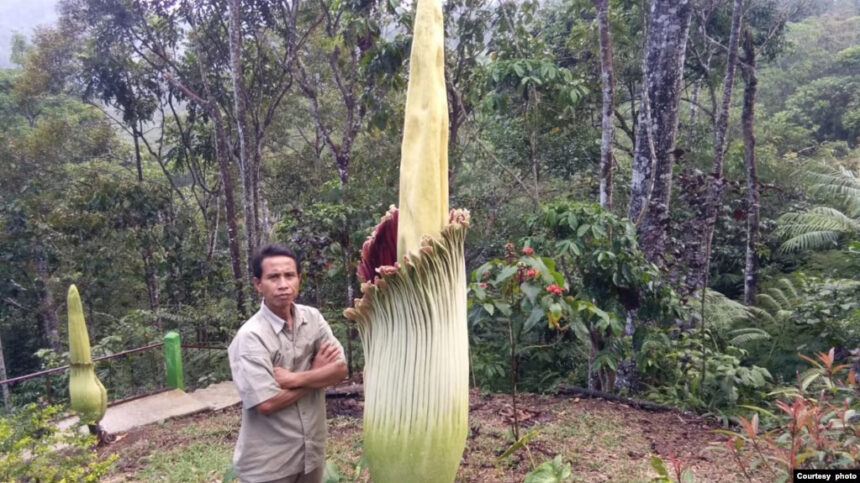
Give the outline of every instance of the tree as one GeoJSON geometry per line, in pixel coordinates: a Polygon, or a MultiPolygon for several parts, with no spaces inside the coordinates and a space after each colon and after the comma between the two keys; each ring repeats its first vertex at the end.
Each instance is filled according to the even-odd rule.
{"type": "Polygon", "coordinates": [[[745,86],[743,98],[742,119],[742,127],[744,143],[744,166],[746,175],[747,201],[747,237],[745,257],[744,282],[744,305],[753,305],[757,289],[759,261],[757,251],[760,238],[760,206],[759,183],[757,172],[755,146],[755,103],[758,81],[756,73],[756,54],[751,33],[745,29],[743,45],[743,57],[741,65],[745,86]]]}
{"type": "Polygon", "coordinates": [[[629,218],[637,222],[640,244],[649,261],[662,265],[666,245],[669,216],[668,210],[671,197],[672,175],[681,91],[681,85],[688,32],[691,19],[692,6],[690,1],[652,0],[645,55],[643,63],[645,69],[642,106],[640,110],[633,163],[633,178],[629,207],[629,218]]]}
{"type": "Polygon", "coordinates": [[[716,115],[716,121],[714,137],[714,158],[712,171],[708,180],[706,195],[701,211],[701,240],[692,249],[697,251],[696,255],[691,257],[685,282],[689,292],[704,288],[707,284],[707,276],[709,271],[711,250],[714,229],[716,225],[718,211],[720,207],[724,182],[723,177],[723,170],[729,114],[733,89],[741,24],[744,6],[742,0],[733,0],[732,18],[722,95],[720,108],[716,115]]]}
{"type": "Polygon", "coordinates": [[[611,35],[609,21],[609,0],[592,0],[597,11],[597,17],[599,33],[601,58],[602,102],[602,127],[599,201],[602,208],[612,211],[612,181],[613,159],[612,149],[614,122],[614,103],[615,77],[612,62],[612,52],[611,35]]]}

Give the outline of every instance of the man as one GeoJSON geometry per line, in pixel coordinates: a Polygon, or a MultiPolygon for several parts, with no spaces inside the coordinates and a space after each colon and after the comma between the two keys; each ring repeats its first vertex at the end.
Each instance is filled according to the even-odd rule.
{"type": "Polygon", "coordinates": [[[272,244],[262,248],[252,259],[254,287],[263,299],[260,310],[242,325],[229,347],[228,352],[233,379],[238,389],[243,405],[241,426],[233,458],[234,471],[242,482],[321,483],[324,469],[326,428],[324,388],[344,379],[347,373],[342,347],[317,309],[294,303],[300,287],[300,266],[294,252],[280,245],[272,244]]]}

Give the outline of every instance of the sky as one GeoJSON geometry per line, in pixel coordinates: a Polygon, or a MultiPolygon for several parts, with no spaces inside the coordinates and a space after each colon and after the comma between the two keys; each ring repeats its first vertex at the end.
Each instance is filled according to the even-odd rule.
{"type": "Polygon", "coordinates": [[[12,34],[18,32],[30,36],[37,25],[51,24],[57,19],[56,6],[59,0],[0,0],[0,67],[11,67],[9,59],[12,34]]]}

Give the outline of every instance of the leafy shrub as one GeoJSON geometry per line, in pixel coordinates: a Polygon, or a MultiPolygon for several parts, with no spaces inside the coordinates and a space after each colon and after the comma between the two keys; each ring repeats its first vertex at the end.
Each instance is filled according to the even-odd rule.
{"type": "Polygon", "coordinates": [[[780,381],[792,381],[796,373],[805,370],[804,363],[795,356],[798,351],[809,353],[825,351],[830,347],[849,348],[860,347],[860,281],[821,279],[798,274],[792,278],[782,278],[763,290],[756,298],[756,306],[752,308],[753,320],[742,321],[737,326],[748,329],[752,326],[765,332],[765,336],[749,338],[740,345],[749,350],[748,361],[769,368],[780,381]]]}
{"type": "Polygon", "coordinates": [[[738,417],[740,431],[718,431],[730,436],[726,448],[748,478],[751,470],[763,465],[777,479],[784,481],[790,479],[794,469],[831,469],[856,468],[860,462],[860,397],[860,387],[855,373],[846,365],[835,364],[835,351],[831,348],[829,352],[817,353],[817,360],[804,356],[800,356],[813,366],[798,378],[798,387],[785,388],[772,394],[779,398],[773,403],[778,411],[774,412],[759,408],[751,418],[738,417]],[[758,412],[774,421],[773,430],[762,431],[758,412]],[[746,447],[752,448],[754,457],[747,458],[740,451],[746,447]]]}
{"type": "Polygon", "coordinates": [[[60,406],[52,406],[42,409],[31,403],[10,416],[0,418],[0,481],[36,481],[41,482],[78,481],[96,481],[105,474],[117,455],[112,455],[102,460],[92,448],[96,441],[95,436],[81,434],[72,430],[62,431],[57,428],[56,420],[60,410],[60,406]]]}
{"type": "Polygon", "coordinates": [[[571,324],[580,339],[586,342],[589,352],[589,386],[606,391],[614,391],[616,374],[621,362],[629,356],[630,345],[621,337],[632,334],[634,325],[670,325],[680,317],[682,309],[678,296],[662,279],[662,275],[655,265],[647,261],[638,247],[635,225],[593,204],[566,201],[548,204],[530,223],[536,233],[530,241],[552,255],[570,285],[570,293],[580,301],[572,312],[585,316],[573,318],[571,324]]]}
{"type": "Polygon", "coordinates": [[[530,375],[525,384],[527,390],[550,390],[565,374],[564,369],[571,366],[561,363],[556,352],[570,327],[563,322],[569,317],[574,300],[564,295],[567,289],[563,276],[555,270],[555,262],[550,258],[536,256],[532,247],[523,247],[518,254],[513,244],[507,244],[505,258],[491,260],[473,272],[469,304],[470,343],[473,350],[472,361],[474,378],[480,377],[480,386],[490,389],[516,389],[520,374],[530,375]]]}
{"type": "MultiPolygon", "coordinates": [[[[665,403],[720,413],[731,412],[742,404],[753,404],[761,401],[770,385],[772,377],[767,369],[757,366],[748,366],[742,362],[747,356],[746,350],[730,345],[720,350],[707,343],[703,345],[699,334],[680,334],[673,338],[666,333],[655,329],[645,336],[637,355],[637,365],[650,388],[647,393],[649,398],[665,403]],[[704,378],[702,372],[704,358],[704,378]]],[[[710,334],[706,332],[707,340],[711,339],[710,334]]]]}

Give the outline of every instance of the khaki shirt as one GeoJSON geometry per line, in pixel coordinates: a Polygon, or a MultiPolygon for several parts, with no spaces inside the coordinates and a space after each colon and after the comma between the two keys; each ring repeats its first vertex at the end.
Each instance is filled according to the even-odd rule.
{"type": "Polygon", "coordinates": [[[260,310],[242,325],[230,345],[228,351],[232,376],[242,401],[242,422],[233,457],[234,471],[242,481],[257,482],[274,480],[301,473],[307,473],[324,464],[325,452],[326,424],[325,394],[323,389],[311,389],[309,393],[294,404],[268,415],[260,414],[254,407],[278,394],[281,389],[274,379],[274,367],[278,366],[294,372],[309,370],[314,356],[325,341],[337,344],[343,359],[343,348],[318,310],[308,306],[293,304],[294,328],[291,332],[284,321],[263,304],[260,310]]]}

